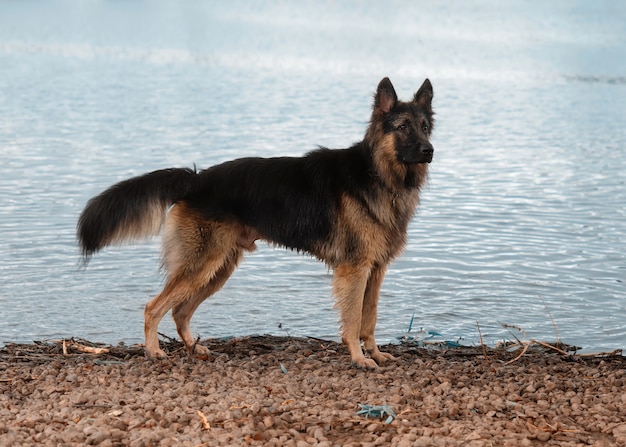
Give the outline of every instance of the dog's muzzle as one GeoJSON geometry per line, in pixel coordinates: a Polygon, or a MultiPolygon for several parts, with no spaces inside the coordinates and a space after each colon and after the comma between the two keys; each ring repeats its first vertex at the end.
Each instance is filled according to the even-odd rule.
{"type": "Polygon", "coordinates": [[[431,163],[433,158],[434,150],[432,146],[424,148],[421,148],[420,151],[424,159],[425,164],[426,163],[431,163]]]}
{"type": "Polygon", "coordinates": [[[431,163],[433,158],[434,149],[430,143],[422,143],[419,147],[417,152],[417,156],[415,162],[420,163],[431,163]]]}
{"type": "Polygon", "coordinates": [[[422,143],[408,151],[399,154],[399,157],[402,162],[410,164],[431,163],[434,154],[434,150],[431,144],[426,142],[427,143],[422,143]]]}

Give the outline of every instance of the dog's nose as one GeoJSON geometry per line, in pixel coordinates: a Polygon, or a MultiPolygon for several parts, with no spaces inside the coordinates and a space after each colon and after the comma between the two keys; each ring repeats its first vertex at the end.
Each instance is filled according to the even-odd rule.
{"type": "Polygon", "coordinates": [[[422,144],[420,147],[420,152],[423,154],[428,155],[432,155],[434,152],[434,148],[429,144],[422,144]]]}

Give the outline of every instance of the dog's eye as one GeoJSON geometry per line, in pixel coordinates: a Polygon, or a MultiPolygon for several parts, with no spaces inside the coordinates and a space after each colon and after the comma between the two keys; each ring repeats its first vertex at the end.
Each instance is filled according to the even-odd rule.
{"type": "Polygon", "coordinates": [[[428,124],[424,123],[422,126],[422,131],[427,134],[429,132],[429,128],[428,124]]]}
{"type": "Polygon", "coordinates": [[[403,124],[398,125],[396,129],[400,131],[404,131],[403,132],[407,130],[408,128],[408,126],[407,125],[403,123],[403,124]]]}

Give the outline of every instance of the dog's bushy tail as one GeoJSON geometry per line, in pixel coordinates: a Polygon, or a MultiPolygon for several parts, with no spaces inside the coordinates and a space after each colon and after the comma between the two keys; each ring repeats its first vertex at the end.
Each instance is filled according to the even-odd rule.
{"type": "Polygon", "coordinates": [[[77,226],[77,237],[85,263],[95,253],[106,246],[149,237],[159,233],[167,211],[170,206],[194,189],[196,174],[195,170],[183,168],[173,168],[156,171],[117,183],[89,201],[80,215],[77,226]]]}

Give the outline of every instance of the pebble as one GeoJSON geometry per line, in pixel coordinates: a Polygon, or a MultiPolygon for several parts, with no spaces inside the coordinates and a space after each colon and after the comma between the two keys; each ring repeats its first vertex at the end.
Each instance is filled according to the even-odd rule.
{"type": "Polygon", "coordinates": [[[616,440],[618,442],[624,445],[626,445],[626,423],[624,423],[614,427],[612,430],[612,433],[616,440]]]}
{"type": "Polygon", "coordinates": [[[540,441],[565,447],[591,443],[599,447],[626,444],[626,394],[623,390],[626,361],[618,358],[573,360],[566,361],[546,353],[529,354],[509,365],[494,360],[487,364],[481,351],[471,358],[466,355],[444,357],[425,352],[394,347],[398,362],[373,372],[351,367],[343,346],[292,338],[266,340],[270,350],[254,339],[238,340],[239,346],[212,347],[213,361],[197,361],[176,353],[171,360],[149,361],[140,356],[130,356],[120,364],[96,365],[89,356],[66,358],[60,356],[49,363],[0,360],[4,361],[0,384],[0,445],[85,445],[146,447],[150,446],[243,445],[259,446],[330,447],[335,445],[411,447],[416,446],[531,446],[540,441]],[[382,418],[366,418],[356,414],[361,403],[390,406],[398,417],[387,425],[382,418]],[[556,433],[547,424],[557,425],[564,430],[556,433]],[[276,366],[284,363],[288,375],[276,366]],[[208,425],[204,426],[199,411],[205,416],[208,425]]]}

